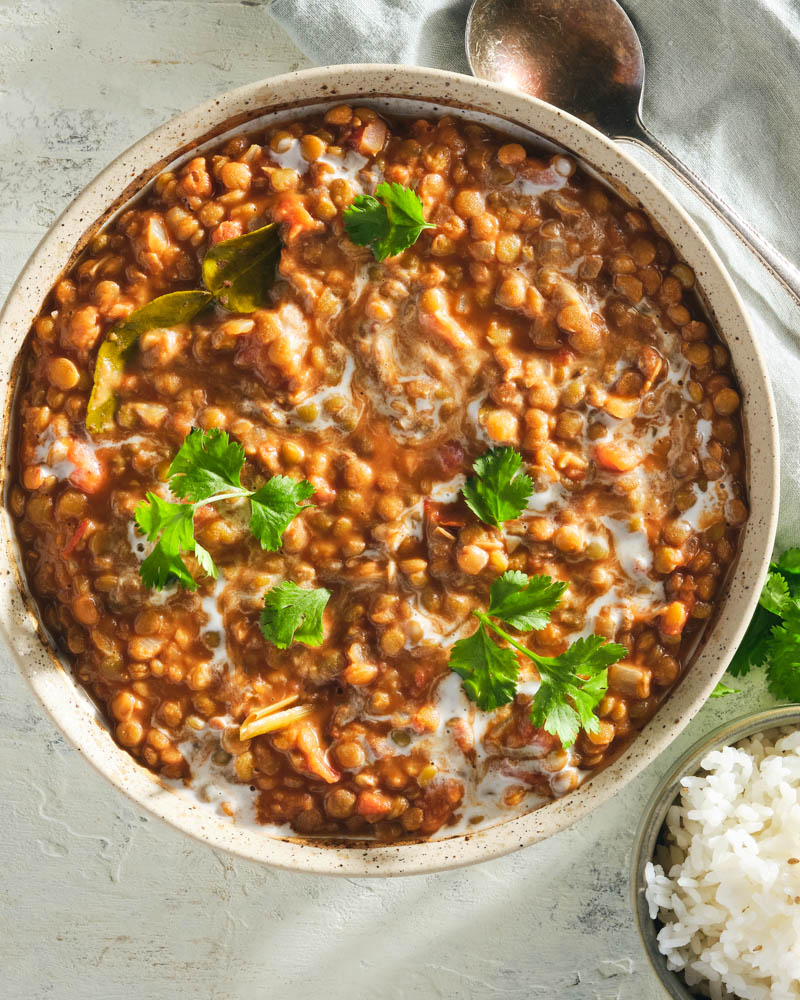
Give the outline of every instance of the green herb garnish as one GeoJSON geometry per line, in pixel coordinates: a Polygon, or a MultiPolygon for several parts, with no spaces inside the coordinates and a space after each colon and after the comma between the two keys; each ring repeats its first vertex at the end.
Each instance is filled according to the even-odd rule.
{"type": "Polygon", "coordinates": [[[512,649],[499,646],[493,641],[482,623],[471,637],[459,640],[453,645],[449,660],[449,667],[462,677],[464,690],[468,697],[486,711],[491,711],[512,701],[516,693],[519,670],[519,663],[512,649]]]}
{"type": "Polygon", "coordinates": [[[86,426],[91,433],[101,432],[109,427],[116,411],[116,392],[122,379],[126,362],[133,352],[142,334],[150,330],[186,323],[214,302],[218,302],[229,311],[243,313],[251,312],[266,303],[266,296],[274,281],[282,245],[276,224],[272,223],[248,234],[218,243],[208,251],[203,261],[202,274],[207,291],[179,291],[157,297],[133,313],[109,332],[99,349],[95,367],[93,387],[87,409],[86,426]]]}
{"type": "Polygon", "coordinates": [[[134,511],[136,523],[148,540],[157,544],[140,565],[140,575],[146,586],[161,589],[174,578],[185,588],[192,590],[197,586],[180,554],[193,553],[204,572],[216,579],[217,569],[210,555],[194,538],[194,513],[198,508],[227,500],[249,499],[251,507],[250,529],[265,550],[274,551],[280,547],[283,532],[304,507],[299,504],[311,497],[314,491],[310,483],[276,475],[255,491],[249,490],[241,484],[241,472],[246,458],[242,445],[230,441],[226,432],[218,429],[206,431],[194,427],[190,432],[170,465],[167,475],[170,491],[183,502],[168,501],[150,491],[134,511]]]}
{"type": "Polygon", "coordinates": [[[593,711],[607,690],[607,668],[627,655],[627,648],[598,636],[578,639],[557,657],[541,656],[522,644],[496,623],[495,618],[520,631],[539,629],[547,624],[567,585],[545,576],[528,577],[521,572],[508,571],[492,583],[488,612],[472,611],[480,624],[475,634],[454,643],[448,666],[462,677],[465,694],[484,710],[491,711],[514,700],[520,668],[516,653],[524,655],[536,665],[542,682],[532,701],[530,717],[533,724],[558,737],[565,748],[573,743],[581,728],[594,733],[601,724],[593,711]],[[509,645],[501,646],[489,636],[491,630],[509,645]]]}
{"type": "Polygon", "coordinates": [[[146,586],[160,590],[169,582],[175,578],[185,589],[194,590],[197,586],[180,554],[193,552],[206,573],[216,578],[218,571],[209,554],[194,538],[194,505],[169,502],[148,491],[146,501],[141,502],[135,509],[135,522],[148,540],[156,543],[151,553],[145,558],[140,567],[140,575],[146,586]]]}
{"type": "Polygon", "coordinates": [[[800,701],[800,606],[793,598],[781,613],[782,619],[781,624],[773,626],[767,654],[767,669],[768,687],[771,693],[778,699],[796,703],[800,701]]]}
{"type": "Polygon", "coordinates": [[[763,586],[758,606],[728,669],[733,677],[745,676],[753,667],[765,665],[769,690],[779,700],[800,702],[800,548],[790,548],[775,562],[771,563],[769,572],[763,586]]]}
{"type": "Polygon", "coordinates": [[[331,594],[326,588],[304,589],[292,582],[286,581],[266,593],[260,619],[261,630],[265,638],[280,649],[285,649],[294,641],[301,642],[309,646],[320,646],[323,638],[322,615],[331,594]]]}
{"type": "Polygon", "coordinates": [[[547,576],[527,577],[524,573],[517,571],[508,571],[493,583],[490,593],[490,604],[487,614],[498,618],[520,631],[539,630],[549,624],[551,612],[555,609],[568,586],[565,582],[552,580],[547,576]]]}
{"type": "Polygon", "coordinates": [[[250,530],[259,540],[263,549],[275,552],[281,546],[283,533],[297,514],[299,504],[313,495],[315,488],[306,480],[296,481],[287,476],[277,475],[272,477],[261,487],[250,495],[251,509],[250,530]]]}
{"type": "Polygon", "coordinates": [[[461,492],[469,508],[485,523],[498,527],[504,522],[520,516],[534,490],[534,483],[527,475],[520,473],[522,462],[521,455],[508,445],[490,450],[475,461],[473,467],[475,475],[468,478],[461,492]]]}
{"type": "Polygon", "coordinates": [[[571,746],[582,727],[589,732],[597,732],[601,726],[593,710],[603,697],[608,687],[607,668],[629,654],[625,646],[610,642],[601,636],[594,635],[576,640],[561,656],[551,658],[539,657],[535,659],[541,678],[541,686],[534,697],[530,717],[533,724],[558,737],[564,747],[571,746]]]}
{"type": "Polygon", "coordinates": [[[711,698],[719,698],[734,694],[740,694],[741,690],[727,686],[724,682],[719,681],[709,696],[711,698]]]}
{"type": "Polygon", "coordinates": [[[399,184],[383,182],[376,187],[376,197],[369,195],[358,195],[343,214],[344,224],[348,236],[353,243],[364,246],[369,245],[376,260],[381,261],[388,257],[396,256],[414,244],[423,230],[436,228],[424,219],[422,202],[414,191],[399,184]]]}

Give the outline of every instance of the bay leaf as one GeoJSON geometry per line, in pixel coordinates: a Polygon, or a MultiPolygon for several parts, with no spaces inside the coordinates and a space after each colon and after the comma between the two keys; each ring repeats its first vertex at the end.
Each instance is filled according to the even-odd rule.
{"type": "Polygon", "coordinates": [[[210,304],[214,297],[210,292],[193,290],[169,293],[158,297],[134,312],[109,332],[99,350],[96,361],[92,391],[87,409],[86,426],[89,431],[94,433],[106,430],[113,420],[117,405],[116,392],[121,382],[127,357],[131,354],[142,334],[153,329],[167,328],[186,323],[210,304]]]}
{"type": "Polygon", "coordinates": [[[267,304],[267,295],[275,279],[282,246],[277,224],[272,223],[244,235],[221,242],[210,249],[203,260],[202,271],[205,285],[230,312],[248,313],[267,304]]]}

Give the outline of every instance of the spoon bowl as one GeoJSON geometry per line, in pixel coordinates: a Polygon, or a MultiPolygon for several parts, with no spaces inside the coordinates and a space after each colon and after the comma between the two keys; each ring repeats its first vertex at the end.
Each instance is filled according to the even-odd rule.
{"type": "Polygon", "coordinates": [[[621,134],[636,123],[644,84],[644,56],[638,36],[628,16],[615,0],[533,0],[474,0],[467,25],[466,48],[471,71],[478,77],[521,90],[565,110],[610,134],[621,134]]]}
{"type": "Polygon", "coordinates": [[[644,53],[635,27],[617,0],[473,0],[466,26],[466,52],[470,67],[476,77],[533,95],[581,119],[615,139],[626,139],[649,149],[668,166],[717,214],[782,284],[800,306],[800,271],[774,248],[645,127],[641,115],[645,72],[644,53]]]}

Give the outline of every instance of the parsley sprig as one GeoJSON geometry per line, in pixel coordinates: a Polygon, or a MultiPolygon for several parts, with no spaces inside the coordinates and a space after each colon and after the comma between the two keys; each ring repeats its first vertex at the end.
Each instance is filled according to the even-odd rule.
{"type": "Polygon", "coordinates": [[[607,668],[628,654],[626,648],[597,635],[578,639],[557,657],[542,656],[527,647],[498,624],[498,620],[518,631],[524,632],[544,628],[568,585],[545,576],[529,577],[519,571],[507,571],[492,584],[488,611],[472,611],[480,623],[476,633],[453,644],[449,667],[462,677],[465,694],[481,708],[490,711],[511,702],[516,695],[519,672],[517,653],[529,658],[537,667],[541,682],[532,702],[530,717],[533,724],[558,737],[566,749],[574,742],[581,728],[594,733],[599,727],[599,721],[593,710],[607,691],[607,668]],[[490,637],[491,631],[509,645],[503,647],[490,637]]]}
{"type": "Polygon", "coordinates": [[[283,532],[304,507],[299,504],[311,497],[314,491],[310,483],[276,475],[255,491],[242,486],[241,474],[245,461],[244,449],[219,428],[206,431],[193,427],[169,467],[167,478],[170,491],[180,502],[166,500],[151,491],[136,508],[134,514],[137,525],[148,540],[157,544],[140,565],[140,575],[146,586],[160,590],[173,579],[186,589],[195,590],[197,585],[181,555],[193,553],[203,571],[214,578],[219,574],[210,554],[194,537],[194,514],[197,509],[223,501],[250,499],[250,530],[265,550],[274,551],[280,547],[283,532]]]}
{"type": "Polygon", "coordinates": [[[264,605],[260,618],[261,630],[266,639],[280,649],[285,649],[295,641],[314,647],[321,645],[323,635],[322,614],[331,594],[326,588],[305,589],[290,581],[285,581],[265,594],[264,605]]]}
{"type": "Polygon", "coordinates": [[[504,522],[520,516],[534,490],[534,484],[530,477],[520,472],[523,458],[512,446],[491,449],[475,461],[473,467],[475,475],[468,478],[461,492],[468,506],[478,518],[488,524],[498,527],[504,522]]]}
{"type": "Polygon", "coordinates": [[[396,256],[414,244],[423,230],[436,228],[424,219],[422,202],[414,191],[399,184],[383,182],[377,186],[375,196],[359,194],[343,214],[345,229],[350,240],[357,245],[369,245],[376,260],[381,261],[388,257],[396,256]]]}
{"type": "Polygon", "coordinates": [[[765,665],[769,690],[779,700],[800,702],[800,548],[789,548],[777,561],[772,563],[763,587],[758,606],[742,641],[727,671],[734,677],[744,676],[754,667],[765,665]]]}

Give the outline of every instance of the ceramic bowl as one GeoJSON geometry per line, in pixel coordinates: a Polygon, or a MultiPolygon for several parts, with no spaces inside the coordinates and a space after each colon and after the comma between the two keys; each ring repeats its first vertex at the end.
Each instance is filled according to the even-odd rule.
{"type": "Polygon", "coordinates": [[[743,306],[719,258],[691,220],[657,182],[621,148],[584,123],[543,102],[474,78],[422,68],[367,65],[320,68],[277,77],[225,93],[166,123],[119,156],[71,204],[39,245],[13,288],[0,318],[2,407],[5,415],[3,476],[7,480],[9,423],[19,349],[49,289],[97,230],[167,165],[179,163],[222,135],[343,101],[353,101],[395,114],[441,115],[447,111],[489,124],[523,141],[556,144],[605,178],[628,201],[645,209],[695,272],[705,304],[726,343],[742,387],[751,513],[720,610],[690,670],[666,703],[635,740],[627,752],[574,793],[540,809],[481,830],[434,841],[371,847],[321,844],[234,825],[228,818],[212,813],[189,794],[166,785],[115,744],[89,698],[60,663],[37,620],[20,575],[8,513],[2,519],[4,585],[0,589],[0,623],[17,664],[58,726],[103,775],[141,806],[202,841],[245,857],[289,869],[349,875],[398,875],[446,869],[498,856],[555,834],[598,807],[665,749],[703,704],[725,667],[751,616],[772,548],[776,521],[778,456],[775,412],[765,367],[743,306]]]}
{"type": "Polygon", "coordinates": [[[729,722],[719,727],[689,748],[655,789],[645,809],[635,843],[632,858],[632,883],[634,912],[641,941],[652,967],[668,995],[675,1000],[696,1000],[700,995],[689,988],[681,974],[667,968],[665,956],[659,951],[656,938],[660,925],[650,917],[645,894],[646,884],[644,874],[646,864],[653,859],[656,846],[661,837],[668,810],[679,798],[681,778],[697,773],[703,759],[710,751],[735,744],[748,737],[784,726],[800,727],[800,706],[782,706],[729,722]]]}

